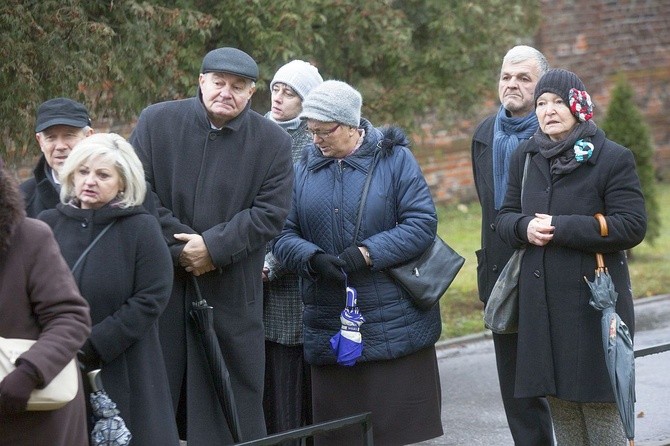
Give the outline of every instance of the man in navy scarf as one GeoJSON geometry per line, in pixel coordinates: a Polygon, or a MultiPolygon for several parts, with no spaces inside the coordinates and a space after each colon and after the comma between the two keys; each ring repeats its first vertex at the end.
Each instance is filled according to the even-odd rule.
{"type": "MultiPolygon", "coordinates": [[[[482,211],[481,249],[477,251],[479,298],[485,304],[497,279],[513,250],[498,237],[494,223],[498,212],[502,205],[506,193],[510,157],[522,141],[530,138],[539,126],[534,110],[534,90],[537,82],[548,69],[548,64],[544,55],[532,47],[522,45],[513,47],[503,58],[498,87],[501,105],[497,113],[487,118],[479,124],[474,133],[472,143],[472,162],[475,184],[482,211]]],[[[517,334],[500,335],[493,333],[500,389],[509,427],[516,445],[553,445],[551,417],[545,398],[514,398],[517,348],[517,334]]]]}

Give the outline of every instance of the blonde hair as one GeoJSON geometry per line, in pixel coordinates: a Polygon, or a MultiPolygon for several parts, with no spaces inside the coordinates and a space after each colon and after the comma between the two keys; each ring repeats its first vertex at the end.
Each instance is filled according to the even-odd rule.
{"type": "Polygon", "coordinates": [[[143,167],[131,144],[118,134],[112,133],[98,133],[90,136],[77,143],[63,165],[59,177],[61,184],[60,199],[65,204],[75,197],[74,176],[78,168],[88,160],[95,158],[101,158],[111,161],[121,177],[124,188],[123,192],[118,203],[120,207],[126,208],[142,204],[147,191],[143,167]]]}

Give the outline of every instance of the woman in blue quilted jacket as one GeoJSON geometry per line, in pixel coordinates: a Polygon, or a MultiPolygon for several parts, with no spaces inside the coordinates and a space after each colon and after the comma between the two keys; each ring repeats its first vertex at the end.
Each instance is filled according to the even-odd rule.
{"type": "MultiPolygon", "coordinates": [[[[372,412],[374,443],[386,445],[404,445],[443,435],[440,416],[441,393],[435,346],[441,332],[439,304],[425,311],[415,306],[408,295],[384,270],[389,267],[416,257],[428,248],[436,235],[437,219],[431,194],[417,162],[409,149],[407,137],[397,128],[376,128],[361,116],[361,94],[345,82],[330,80],[313,89],[304,100],[301,118],[306,120],[313,142],[296,166],[292,209],[283,232],[276,240],[273,252],[287,267],[299,274],[304,305],[304,339],[305,357],[311,366],[314,423],[321,422],[368,411],[372,412]],[[348,343],[362,340],[360,356],[348,361],[338,356],[331,340],[337,337],[346,321],[341,319],[346,298],[346,286],[357,290],[356,321],[340,334],[348,343]],[[356,225],[368,173],[372,175],[358,231],[356,225]]],[[[362,444],[360,426],[353,426],[316,436],[316,446],[362,444]]]]}

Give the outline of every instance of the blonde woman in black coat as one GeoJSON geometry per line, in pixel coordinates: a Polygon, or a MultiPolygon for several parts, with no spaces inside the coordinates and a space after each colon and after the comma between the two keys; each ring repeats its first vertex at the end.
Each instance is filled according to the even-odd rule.
{"type": "Polygon", "coordinates": [[[85,249],[104,229],[108,229],[73,272],[82,294],[91,306],[92,333],[84,345],[82,360],[89,369],[101,368],[103,386],[116,404],[132,435],[132,446],[179,445],[178,437],[158,333],[157,321],[169,298],[173,275],[172,262],[157,221],[140,205],[144,200],[146,188],[142,166],[132,147],[125,139],[115,134],[95,134],[76,145],[61,170],[61,202],[56,209],[43,212],[39,217],[51,226],[67,262],[72,267],[85,249]]]}
{"type": "Polygon", "coordinates": [[[633,155],[629,150],[607,139],[592,120],[592,103],[583,83],[574,73],[558,69],[548,71],[537,84],[534,95],[536,113],[540,127],[533,137],[518,149],[512,159],[508,189],[503,206],[496,220],[497,231],[504,240],[515,248],[526,246],[519,279],[519,332],[515,397],[548,396],[558,444],[581,445],[624,444],[626,440],[607,371],[602,342],[600,312],[589,305],[591,293],[583,277],[593,280],[596,265],[595,254],[602,253],[618,294],[616,310],[633,334],[634,318],[631,287],[625,252],[642,242],[646,231],[646,211],[633,155]],[[608,237],[602,237],[595,213],[604,213],[609,230],[608,237]],[[525,157],[530,157],[524,185],[524,195],[520,197],[525,157]]]}

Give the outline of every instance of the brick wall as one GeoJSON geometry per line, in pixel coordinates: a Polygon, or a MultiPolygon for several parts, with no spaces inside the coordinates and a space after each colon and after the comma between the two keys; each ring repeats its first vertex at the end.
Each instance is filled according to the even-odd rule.
{"type": "MultiPolygon", "coordinates": [[[[575,0],[540,0],[542,22],[532,44],[546,55],[552,67],[566,68],[577,73],[584,82],[596,105],[596,122],[604,118],[616,75],[620,72],[625,73],[637,94],[636,103],[643,113],[650,127],[655,149],[655,161],[659,177],[670,181],[670,0],[594,0],[587,2],[575,0]]],[[[423,138],[416,137],[414,151],[426,175],[436,201],[445,203],[466,200],[475,196],[469,156],[470,137],[478,121],[462,123],[448,131],[439,129],[445,126],[437,120],[427,126],[432,136],[423,138]]],[[[495,112],[497,105],[492,104],[482,108],[482,116],[495,112]]]]}

